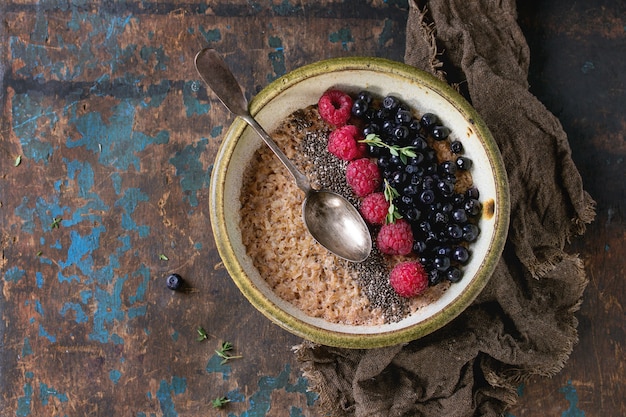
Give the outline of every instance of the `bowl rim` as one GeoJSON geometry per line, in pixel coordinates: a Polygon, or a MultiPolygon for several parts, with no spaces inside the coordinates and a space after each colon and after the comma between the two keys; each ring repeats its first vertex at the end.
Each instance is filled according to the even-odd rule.
{"type": "Polygon", "coordinates": [[[231,278],[248,301],[271,321],[293,334],[316,343],[330,346],[365,349],[383,347],[407,342],[424,336],[442,327],[451,321],[470,305],[484,288],[492,275],[500,258],[507,238],[510,213],[510,199],[507,175],[499,148],[487,126],[474,108],[455,90],[443,81],[420,69],[403,63],[382,58],[358,56],[326,59],[298,68],[271,82],[250,101],[250,112],[254,115],[284,90],[307,78],[331,72],[350,70],[360,70],[389,73],[419,82],[443,97],[472,123],[478,134],[483,140],[484,149],[493,165],[492,170],[496,175],[495,188],[498,205],[490,247],[492,252],[483,259],[479,274],[474,277],[472,283],[447,306],[426,320],[401,329],[371,334],[337,332],[329,329],[322,329],[298,319],[282,309],[271,301],[248,279],[232,245],[227,238],[228,234],[224,212],[224,196],[225,170],[216,169],[227,162],[237,144],[237,140],[227,140],[231,137],[239,138],[248,125],[238,116],[232,123],[218,149],[210,181],[209,194],[210,220],[217,249],[223,263],[231,278]]]}

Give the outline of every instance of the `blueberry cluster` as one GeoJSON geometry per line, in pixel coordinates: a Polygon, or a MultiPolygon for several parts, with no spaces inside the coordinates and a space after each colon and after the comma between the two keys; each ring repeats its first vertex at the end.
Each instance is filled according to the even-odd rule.
{"type": "Polygon", "coordinates": [[[430,285],[434,285],[445,279],[456,283],[462,278],[464,266],[470,258],[470,244],[476,240],[480,232],[477,222],[481,212],[478,189],[474,187],[458,193],[455,186],[459,172],[472,168],[472,160],[462,155],[463,147],[461,142],[449,139],[450,129],[441,123],[437,115],[428,112],[416,117],[409,107],[398,98],[390,95],[376,101],[369,92],[361,92],[353,103],[352,114],[364,122],[363,133],[366,138],[376,134],[376,143],[368,144],[370,156],[376,158],[386,184],[394,190],[393,206],[402,217],[411,224],[414,240],[413,251],[420,257],[420,261],[428,272],[430,285]],[[453,159],[439,163],[435,149],[430,144],[436,142],[446,143],[453,155],[453,159]]]}

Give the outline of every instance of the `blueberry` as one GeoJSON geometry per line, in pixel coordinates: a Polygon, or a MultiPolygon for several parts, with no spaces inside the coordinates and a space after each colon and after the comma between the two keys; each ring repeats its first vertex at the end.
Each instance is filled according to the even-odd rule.
{"type": "Polygon", "coordinates": [[[450,161],[443,161],[440,166],[442,170],[442,172],[449,174],[455,174],[457,169],[457,168],[454,162],[450,161]]]}
{"type": "Polygon", "coordinates": [[[412,223],[417,221],[421,218],[421,213],[417,208],[413,207],[410,207],[405,210],[405,214],[406,220],[412,223]]]}
{"type": "Polygon", "coordinates": [[[455,267],[450,267],[446,272],[446,279],[451,282],[453,283],[457,283],[458,282],[462,279],[463,273],[459,268],[455,267]]]}
{"type": "Polygon", "coordinates": [[[444,140],[448,137],[450,133],[450,129],[449,128],[445,126],[437,125],[432,128],[432,135],[435,140],[440,141],[444,140]]]}
{"type": "Polygon", "coordinates": [[[478,199],[479,197],[479,190],[475,187],[469,187],[471,188],[467,189],[465,194],[467,198],[474,199],[478,199]]]}
{"type": "Polygon", "coordinates": [[[421,164],[424,160],[424,156],[421,152],[417,151],[419,152],[415,152],[415,156],[413,157],[409,157],[407,161],[407,164],[410,165],[417,166],[421,164]]]}
{"type": "Polygon", "coordinates": [[[444,212],[438,211],[433,214],[432,220],[433,220],[435,224],[440,226],[445,224],[448,223],[449,219],[448,215],[444,212]]]}
{"type": "Polygon", "coordinates": [[[432,189],[425,189],[420,195],[420,201],[423,203],[428,205],[431,204],[435,201],[435,195],[432,189]]]}
{"type": "Polygon", "coordinates": [[[437,270],[441,271],[445,271],[449,269],[451,264],[450,258],[446,256],[438,256],[434,258],[433,263],[433,264],[437,270]]]}
{"type": "Polygon", "coordinates": [[[431,113],[427,113],[423,114],[420,121],[422,126],[425,128],[429,129],[433,126],[437,124],[439,120],[437,116],[435,114],[431,113]]]}
{"type": "Polygon", "coordinates": [[[183,282],[182,278],[179,274],[173,273],[168,276],[166,280],[167,287],[171,290],[177,290],[181,288],[183,282]]]}
{"type": "Polygon", "coordinates": [[[401,124],[407,124],[407,125],[411,122],[412,118],[412,115],[410,111],[400,109],[396,114],[395,118],[396,122],[400,123],[401,124]]]}
{"type": "Polygon", "coordinates": [[[459,224],[453,223],[449,225],[448,224],[447,231],[449,236],[453,239],[461,239],[463,236],[463,230],[462,228],[459,224]]]}
{"type": "Polygon", "coordinates": [[[413,184],[408,184],[403,190],[403,194],[411,196],[417,195],[419,191],[419,187],[417,185],[413,184]]]}
{"type": "Polygon", "coordinates": [[[468,215],[474,217],[481,213],[481,203],[477,200],[472,198],[465,201],[464,208],[468,215]]]}
{"type": "Polygon", "coordinates": [[[439,180],[437,183],[437,188],[441,194],[445,197],[447,197],[452,196],[452,195],[454,191],[454,185],[451,181],[445,180],[439,180]]]}
{"type": "Polygon", "coordinates": [[[375,157],[379,157],[382,153],[382,148],[378,146],[372,145],[368,145],[368,151],[370,156],[375,157]]]}
{"type": "Polygon", "coordinates": [[[359,99],[355,99],[353,103],[352,110],[352,114],[358,117],[364,116],[366,113],[369,107],[368,103],[362,100],[359,99]]]}
{"type": "Polygon", "coordinates": [[[466,247],[462,246],[456,246],[453,250],[452,255],[452,259],[457,262],[464,264],[469,260],[470,253],[468,249],[466,247]]]}
{"type": "Polygon", "coordinates": [[[459,141],[452,141],[450,145],[450,149],[452,153],[458,154],[463,152],[463,146],[461,142],[459,141]]]}
{"type": "Polygon", "coordinates": [[[434,179],[430,176],[426,176],[422,178],[422,188],[425,190],[430,190],[434,188],[435,184],[435,183],[434,179]]]}
{"type": "Polygon", "coordinates": [[[367,137],[370,134],[378,134],[380,131],[380,127],[379,125],[375,123],[371,123],[364,127],[363,132],[363,136],[367,137]]]}
{"type": "Polygon", "coordinates": [[[460,223],[466,223],[468,219],[466,211],[463,209],[457,209],[452,212],[452,218],[455,222],[460,223]]]}
{"type": "Polygon", "coordinates": [[[400,101],[397,97],[390,95],[384,98],[382,103],[384,108],[388,110],[392,110],[396,109],[399,105],[400,101]]]}
{"type": "Polygon", "coordinates": [[[413,131],[419,131],[420,127],[421,129],[421,124],[419,120],[414,118],[410,121],[409,125],[409,129],[413,131]]]}
{"type": "Polygon", "coordinates": [[[426,243],[424,241],[420,241],[416,240],[413,245],[413,251],[418,254],[424,253],[426,251],[427,247],[426,243]]]}
{"type": "Polygon", "coordinates": [[[378,109],[375,114],[375,118],[381,121],[387,120],[389,117],[391,113],[388,109],[382,108],[380,109],[378,109]]]}
{"type": "Polygon", "coordinates": [[[403,125],[399,125],[398,127],[397,125],[393,131],[393,136],[399,140],[406,140],[409,135],[409,128],[403,125]]]}
{"type": "Polygon", "coordinates": [[[372,97],[370,93],[366,91],[362,91],[357,95],[357,99],[365,102],[369,105],[372,101],[372,97]]]}
{"type": "Polygon", "coordinates": [[[411,146],[415,147],[417,151],[422,151],[428,148],[428,144],[424,138],[420,136],[418,136],[411,142],[411,146]]]}
{"type": "Polygon", "coordinates": [[[479,234],[480,230],[479,230],[478,226],[475,225],[470,223],[470,224],[463,226],[463,239],[464,239],[469,242],[474,242],[477,238],[479,234]]]}
{"type": "Polygon", "coordinates": [[[433,286],[438,284],[443,280],[442,276],[437,269],[433,269],[428,271],[428,281],[430,286],[433,286]]]}
{"type": "Polygon", "coordinates": [[[467,170],[471,169],[473,164],[472,160],[466,157],[461,156],[457,158],[456,163],[457,167],[461,170],[467,170]]]}

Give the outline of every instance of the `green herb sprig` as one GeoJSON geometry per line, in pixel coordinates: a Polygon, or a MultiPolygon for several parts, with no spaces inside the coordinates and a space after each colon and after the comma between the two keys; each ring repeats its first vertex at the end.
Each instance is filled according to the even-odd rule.
{"type": "Polygon", "coordinates": [[[408,146],[402,147],[395,145],[390,145],[384,142],[378,135],[374,133],[370,133],[363,139],[358,142],[379,147],[383,147],[389,149],[390,154],[394,156],[399,156],[403,164],[407,164],[408,157],[416,157],[416,147],[412,146],[408,146]]]}
{"type": "Polygon", "coordinates": [[[385,198],[389,203],[389,207],[388,212],[386,216],[386,224],[395,223],[396,219],[401,219],[402,215],[398,212],[397,208],[394,203],[394,199],[400,196],[399,192],[393,187],[389,183],[386,178],[384,181],[384,191],[383,191],[385,198]]]}
{"type": "Polygon", "coordinates": [[[221,344],[221,345],[220,349],[216,350],[215,351],[218,356],[222,358],[222,360],[220,364],[222,365],[226,363],[230,360],[233,359],[242,358],[242,356],[237,356],[231,355],[227,352],[232,351],[233,347],[232,343],[226,341],[221,344]]]}
{"type": "Polygon", "coordinates": [[[227,404],[228,403],[232,401],[224,396],[213,399],[211,402],[213,407],[216,408],[220,408],[227,404]]]}
{"type": "Polygon", "coordinates": [[[199,342],[208,339],[208,335],[205,329],[204,328],[199,326],[196,331],[197,331],[198,335],[196,340],[199,342]]]}

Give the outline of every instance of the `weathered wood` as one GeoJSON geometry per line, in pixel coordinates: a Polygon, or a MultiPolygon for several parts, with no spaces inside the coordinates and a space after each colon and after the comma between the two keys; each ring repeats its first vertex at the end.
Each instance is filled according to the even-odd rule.
{"type": "MultiPolygon", "coordinates": [[[[287,71],[324,58],[368,54],[402,61],[407,1],[252,2],[240,0],[178,3],[99,1],[87,4],[27,2],[0,4],[0,109],[0,244],[3,250],[0,259],[0,414],[9,416],[74,415],[188,416],[205,415],[316,416],[315,395],[308,392],[290,349],[301,340],[270,323],[243,298],[220,263],[209,222],[208,189],[213,159],[232,118],[202,85],[192,65],[195,52],[209,44],[224,52],[250,97],[287,71]],[[242,357],[221,365],[215,350],[226,339],[242,357]],[[173,292],[164,287],[167,273],[182,274],[188,285],[185,292],[173,292]],[[213,410],[210,400],[224,395],[233,400],[223,411],[213,410]],[[196,341],[198,325],[207,330],[208,340],[196,341]]],[[[624,216],[624,89],[625,23],[622,2],[606,1],[603,7],[556,1],[520,5],[520,16],[532,50],[531,89],[562,121],[587,188],[598,202],[598,218],[583,238],[574,240],[571,249],[584,257],[591,281],[580,314],[580,340],[564,370],[552,379],[537,378],[521,386],[520,405],[510,412],[515,416],[626,416],[624,350],[624,216]]]]}

